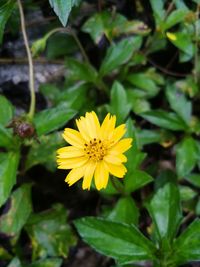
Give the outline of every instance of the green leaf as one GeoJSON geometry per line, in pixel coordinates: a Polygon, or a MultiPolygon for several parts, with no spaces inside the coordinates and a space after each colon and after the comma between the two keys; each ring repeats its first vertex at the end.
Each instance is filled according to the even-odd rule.
{"type": "Polygon", "coordinates": [[[137,73],[131,74],[127,76],[127,80],[133,85],[137,88],[144,90],[145,92],[148,97],[152,97],[156,95],[159,91],[159,88],[156,83],[150,76],[147,71],[147,73],[137,73]]]}
{"type": "Polygon", "coordinates": [[[113,220],[113,221],[125,223],[129,224],[133,224],[137,225],[138,224],[139,212],[137,207],[134,201],[131,197],[124,197],[120,198],[111,212],[108,217],[109,220],[113,220]]]}
{"type": "Polygon", "coordinates": [[[190,124],[192,112],[192,105],[191,101],[188,101],[183,93],[175,87],[171,87],[169,85],[166,91],[166,95],[171,107],[185,122],[188,126],[190,124]]]}
{"type": "Polygon", "coordinates": [[[188,227],[178,238],[174,243],[173,245],[174,255],[176,262],[178,265],[189,262],[194,261],[199,261],[200,259],[200,220],[198,219],[197,219],[191,223],[188,227]]]}
{"type": "Polygon", "coordinates": [[[135,94],[135,90],[129,89],[131,90],[127,90],[127,95],[129,104],[130,104],[132,109],[134,113],[139,114],[150,110],[150,103],[145,99],[143,98],[145,97],[138,97],[136,93],[135,94]]]}
{"type": "Polygon", "coordinates": [[[7,267],[22,267],[20,260],[18,258],[14,258],[9,264],[7,267]]]}
{"type": "Polygon", "coordinates": [[[152,6],[154,16],[156,21],[156,25],[159,26],[161,26],[161,24],[165,16],[164,3],[164,1],[162,0],[150,0],[151,8],[152,6]]]}
{"type": "Polygon", "coordinates": [[[185,16],[189,13],[188,10],[182,9],[177,9],[173,11],[172,11],[164,23],[164,27],[163,27],[164,29],[162,30],[166,30],[181,22],[185,20],[185,16]]]}
{"type": "Polygon", "coordinates": [[[0,105],[1,109],[0,122],[1,125],[6,126],[11,120],[13,116],[13,107],[12,105],[4,96],[0,95],[0,105]]]}
{"type": "Polygon", "coordinates": [[[185,32],[179,32],[175,33],[167,32],[167,36],[170,41],[178,48],[189,56],[190,59],[194,54],[194,49],[195,51],[194,44],[192,42],[192,40],[189,34],[185,32]]]}
{"type": "Polygon", "coordinates": [[[142,147],[147,144],[155,143],[159,143],[160,142],[162,138],[161,137],[161,133],[160,131],[148,130],[143,129],[139,129],[137,132],[139,142],[141,147],[142,147]]]}
{"type": "Polygon", "coordinates": [[[0,232],[4,234],[6,234],[10,236],[14,236],[17,235],[25,224],[32,210],[31,197],[31,186],[27,184],[24,184],[19,188],[12,193],[10,206],[8,212],[4,213],[0,218],[0,232]]]}
{"type": "Polygon", "coordinates": [[[69,16],[73,6],[76,4],[76,0],[49,0],[49,2],[51,6],[54,10],[54,11],[59,18],[64,27],[66,26],[68,19],[69,16]]]}
{"type": "Polygon", "coordinates": [[[70,246],[74,245],[76,240],[69,226],[66,222],[67,218],[67,214],[65,208],[60,204],[56,204],[58,205],[54,205],[52,209],[47,211],[36,214],[32,214],[27,223],[26,228],[27,233],[30,237],[33,248],[33,256],[32,254],[33,259],[39,258],[45,258],[49,256],[56,257],[60,256],[63,257],[67,257],[70,246]]]}
{"type": "Polygon", "coordinates": [[[125,191],[129,193],[130,193],[140,188],[153,181],[154,180],[152,176],[151,176],[147,173],[143,171],[137,170],[132,170],[128,175],[130,176],[129,179],[126,179],[126,176],[124,181],[125,183],[125,191]]]}
{"type": "Polygon", "coordinates": [[[15,5],[15,1],[9,0],[3,3],[6,3],[0,6],[0,44],[2,43],[3,35],[5,26],[8,20],[12,13],[13,9],[15,5]]]}
{"type": "Polygon", "coordinates": [[[116,115],[117,119],[119,124],[123,122],[128,115],[130,111],[131,108],[129,103],[128,102],[127,96],[126,92],[124,88],[119,82],[115,81],[111,89],[111,102],[109,107],[108,108],[111,113],[116,115]]]}
{"type": "Polygon", "coordinates": [[[5,202],[9,196],[13,186],[14,185],[16,181],[16,177],[19,159],[19,154],[16,152],[10,152],[8,153],[0,153],[0,206],[2,206],[5,202]]]}
{"type": "Polygon", "coordinates": [[[131,57],[134,51],[138,50],[141,45],[141,37],[130,37],[124,39],[118,43],[117,44],[113,43],[108,49],[105,57],[100,68],[100,76],[104,76],[108,74],[120,66],[126,63],[131,57]]]}
{"type": "Polygon", "coordinates": [[[51,108],[47,109],[36,114],[36,115],[34,118],[34,122],[36,129],[38,135],[46,134],[59,128],[63,126],[71,119],[75,116],[76,112],[76,111],[70,108],[69,107],[67,104],[64,103],[58,106],[59,107],[51,108]]]}
{"type": "Polygon", "coordinates": [[[199,187],[200,189],[200,174],[198,173],[193,173],[191,174],[186,176],[185,179],[193,185],[199,187]]]}
{"type": "Polygon", "coordinates": [[[60,132],[56,132],[49,135],[43,136],[41,136],[40,140],[40,144],[36,141],[33,142],[28,153],[25,163],[25,169],[27,170],[32,167],[38,164],[42,164],[46,166],[47,169],[51,171],[55,171],[56,167],[56,150],[64,144],[63,139],[60,132]]]}
{"type": "Polygon", "coordinates": [[[190,187],[181,185],[182,186],[179,186],[180,195],[180,199],[183,201],[187,201],[193,199],[197,194],[197,192],[196,192],[192,189],[190,187]]]}
{"type": "Polygon", "coordinates": [[[44,259],[36,261],[29,265],[27,266],[30,267],[61,267],[63,260],[60,258],[50,258],[48,259],[44,259]]]}
{"type": "Polygon", "coordinates": [[[0,123],[0,147],[3,147],[8,148],[12,147],[13,143],[14,143],[13,140],[14,138],[8,129],[4,128],[0,123]]]}
{"type": "Polygon", "coordinates": [[[162,187],[163,188],[158,189],[151,200],[147,205],[148,210],[153,220],[158,237],[160,242],[165,238],[169,240],[170,241],[172,241],[176,234],[181,220],[181,213],[180,204],[179,191],[176,185],[172,183],[167,183],[167,184],[162,187]]]}
{"type": "Polygon", "coordinates": [[[198,149],[197,151],[197,146],[195,140],[191,137],[186,137],[177,145],[176,150],[176,167],[177,173],[179,177],[184,177],[184,176],[189,174],[195,166],[197,162],[198,156],[197,158],[198,149]]]}
{"type": "Polygon", "coordinates": [[[136,261],[142,260],[153,259],[154,258],[155,248],[152,242],[142,235],[142,233],[133,225],[129,225],[98,218],[90,217],[86,217],[75,221],[75,225],[82,238],[86,242],[94,248],[99,252],[107,256],[114,258],[120,264],[127,264],[136,261]]]}
{"type": "Polygon", "coordinates": [[[145,119],[158,126],[167,129],[176,131],[185,130],[187,129],[187,127],[184,122],[176,114],[171,112],[167,112],[163,110],[156,110],[152,111],[148,111],[144,113],[141,113],[140,116],[141,116],[145,119]]]}
{"type": "Polygon", "coordinates": [[[95,83],[97,79],[97,72],[94,67],[90,64],[85,62],[81,62],[75,59],[71,58],[67,58],[66,60],[66,64],[70,79],[81,81],[79,80],[95,83]]]}

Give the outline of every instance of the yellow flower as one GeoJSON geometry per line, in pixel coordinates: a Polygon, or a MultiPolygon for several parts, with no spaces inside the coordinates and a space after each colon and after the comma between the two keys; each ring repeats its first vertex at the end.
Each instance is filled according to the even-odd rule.
{"type": "Polygon", "coordinates": [[[122,154],[131,147],[132,138],[121,139],[126,132],[125,123],[115,128],[116,116],[107,115],[101,126],[95,112],[87,112],[85,116],[76,121],[77,126],[79,131],[74,130],[66,127],[63,134],[63,138],[72,146],[69,146],[58,149],[57,163],[59,169],[72,169],[68,174],[65,180],[70,186],[82,178],[83,178],[82,189],[90,189],[91,183],[94,175],[94,177],[96,188],[99,190],[106,187],[108,182],[109,173],[119,178],[123,177],[127,171],[123,163],[127,161],[126,156],[122,154]]]}

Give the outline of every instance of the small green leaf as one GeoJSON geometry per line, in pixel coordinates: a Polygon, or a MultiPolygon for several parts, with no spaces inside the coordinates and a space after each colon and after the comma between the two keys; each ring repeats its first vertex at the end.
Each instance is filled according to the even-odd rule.
{"type": "Polygon", "coordinates": [[[199,187],[200,189],[200,174],[198,173],[193,173],[189,175],[186,175],[185,179],[193,185],[199,187]]]}
{"type": "Polygon", "coordinates": [[[51,6],[54,10],[54,11],[59,18],[64,27],[66,26],[68,19],[69,16],[73,6],[76,4],[76,0],[49,0],[49,2],[51,6]]]}
{"type": "Polygon", "coordinates": [[[134,51],[138,50],[141,44],[141,37],[136,36],[138,37],[131,37],[123,39],[123,40],[116,44],[114,42],[108,49],[105,57],[103,60],[102,64],[100,68],[100,76],[104,76],[111,73],[114,70],[118,67],[126,63],[131,57],[134,51]]]}
{"type": "Polygon", "coordinates": [[[3,35],[5,26],[8,20],[12,13],[13,9],[15,5],[15,1],[9,0],[8,1],[4,1],[4,4],[0,6],[0,44],[2,43],[3,35]]]}
{"type": "Polygon", "coordinates": [[[31,240],[33,248],[33,259],[39,258],[45,258],[49,256],[56,257],[62,256],[63,257],[67,257],[70,246],[75,245],[76,239],[72,233],[70,227],[66,222],[67,218],[67,213],[65,209],[61,204],[56,204],[58,205],[54,205],[52,209],[47,211],[36,214],[32,214],[28,221],[26,226],[26,230],[31,240]]]}
{"type": "Polygon", "coordinates": [[[191,101],[188,101],[183,93],[175,87],[171,87],[169,85],[166,91],[166,95],[171,107],[185,122],[188,126],[190,124],[192,112],[192,105],[191,101]]]}
{"type": "Polygon", "coordinates": [[[59,128],[66,124],[67,122],[75,116],[76,112],[76,111],[70,108],[69,107],[67,104],[64,103],[58,106],[59,107],[51,108],[47,109],[36,114],[36,115],[34,118],[34,125],[35,123],[37,133],[39,136],[43,134],[46,134],[59,128]]]}
{"type": "Polygon", "coordinates": [[[196,192],[192,189],[190,187],[181,185],[182,186],[179,186],[180,195],[180,199],[183,201],[187,201],[193,199],[197,194],[197,192],[196,192]]]}
{"type": "Polygon", "coordinates": [[[164,23],[164,27],[163,27],[164,29],[162,30],[167,30],[177,24],[185,20],[185,16],[189,13],[188,10],[182,9],[177,9],[173,11],[172,11],[164,23]]]}
{"type": "Polygon", "coordinates": [[[137,207],[134,201],[131,197],[123,197],[121,198],[120,198],[111,212],[108,217],[109,220],[113,220],[113,221],[125,223],[129,224],[133,224],[132,223],[136,225],[138,224],[139,212],[137,207]]]}
{"type": "Polygon", "coordinates": [[[46,166],[48,170],[53,171],[55,171],[56,167],[56,150],[64,144],[63,139],[60,132],[56,132],[45,136],[41,136],[40,139],[40,144],[36,141],[33,142],[26,158],[25,165],[25,169],[27,170],[32,167],[38,164],[42,164],[46,166]]]}
{"type": "Polygon", "coordinates": [[[125,181],[124,179],[125,185],[125,191],[129,193],[130,193],[140,188],[153,181],[152,175],[151,177],[148,173],[147,173],[143,171],[137,170],[133,170],[128,174],[127,174],[129,178],[125,177],[125,181]]]}
{"type": "Polygon", "coordinates": [[[141,113],[140,116],[141,116],[145,119],[158,126],[167,129],[176,131],[185,130],[187,129],[187,127],[183,120],[176,115],[176,114],[171,112],[167,112],[163,110],[155,110],[153,111],[148,111],[144,113],[141,113]]]}
{"type": "Polygon", "coordinates": [[[9,264],[7,267],[22,267],[20,260],[18,258],[14,258],[9,264]]]}
{"type": "Polygon", "coordinates": [[[129,103],[128,102],[127,96],[126,92],[124,88],[119,82],[115,81],[111,89],[111,102],[109,107],[109,111],[113,114],[115,114],[117,118],[119,124],[123,122],[128,115],[130,111],[131,108],[129,103]]]}
{"type": "Polygon", "coordinates": [[[133,225],[129,225],[98,218],[90,217],[86,217],[75,221],[75,226],[85,242],[86,242],[98,251],[106,255],[115,259],[121,264],[127,264],[135,261],[146,260],[150,260],[154,258],[155,248],[152,242],[142,235],[142,233],[133,225]]]}
{"type": "Polygon", "coordinates": [[[6,234],[10,236],[14,236],[17,235],[25,224],[32,210],[31,197],[31,186],[26,184],[24,184],[19,188],[12,193],[10,207],[7,213],[4,213],[0,218],[0,232],[4,234],[6,234]]]}
{"type": "Polygon", "coordinates": [[[170,242],[174,238],[177,232],[181,219],[181,213],[180,204],[179,191],[176,185],[172,183],[168,183],[159,189],[157,191],[151,200],[147,205],[148,210],[152,218],[155,225],[155,228],[159,238],[159,241],[162,241],[162,239],[167,238],[170,242]]]}
{"type": "Polygon", "coordinates": [[[1,125],[6,126],[11,120],[13,116],[13,107],[12,105],[4,96],[0,95],[0,105],[1,109],[0,122],[1,125]]]}
{"type": "Polygon", "coordinates": [[[36,261],[29,265],[27,266],[30,267],[61,267],[63,260],[60,258],[50,258],[48,259],[44,259],[36,261]]]}
{"type": "Polygon", "coordinates": [[[191,137],[186,137],[177,145],[176,150],[176,167],[177,173],[179,177],[184,177],[184,176],[189,174],[195,166],[197,162],[197,152],[198,154],[197,146],[195,140],[191,137]]]}
{"type": "Polygon", "coordinates": [[[181,265],[188,262],[195,261],[199,261],[200,259],[200,220],[198,219],[197,219],[191,223],[188,227],[178,238],[173,244],[174,256],[176,260],[177,265],[181,265]]]}
{"type": "Polygon", "coordinates": [[[145,92],[148,97],[152,97],[156,95],[159,91],[159,88],[156,83],[150,76],[147,71],[147,73],[137,73],[131,74],[127,76],[127,80],[133,85],[137,88],[144,90],[145,92]]]}
{"type": "Polygon", "coordinates": [[[95,83],[97,79],[97,72],[94,67],[90,64],[85,62],[81,62],[72,58],[67,58],[66,60],[66,64],[68,71],[70,79],[80,81],[80,80],[90,82],[95,83]]]}
{"type": "Polygon", "coordinates": [[[0,147],[10,148],[14,142],[13,141],[14,137],[11,134],[9,130],[5,128],[0,124],[0,147]]]}
{"type": "Polygon", "coordinates": [[[127,95],[129,104],[130,104],[132,109],[134,113],[139,114],[150,110],[150,103],[145,99],[143,98],[145,97],[138,97],[136,93],[135,94],[135,90],[129,89],[131,90],[127,90],[127,95]]]}
{"type": "Polygon", "coordinates": [[[13,186],[15,184],[16,180],[17,171],[19,159],[19,154],[16,152],[10,152],[8,153],[0,153],[0,206],[2,206],[5,202],[9,196],[13,186]]]}

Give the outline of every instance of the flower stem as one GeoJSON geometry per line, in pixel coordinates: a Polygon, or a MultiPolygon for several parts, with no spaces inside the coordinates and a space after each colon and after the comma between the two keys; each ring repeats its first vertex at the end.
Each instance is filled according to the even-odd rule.
{"type": "Polygon", "coordinates": [[[22,5],[21,0],[17,0],[18,5],[20,14],[21,28],[25,46],[28,59],[29,67],[29,81],[30,99],[30,104],[28,116],[30,120],[32,120],[35,112],[35,108],[36,100],[35,93],[34,76],[34,72],[33,61],[30,49],[27,35],[25,25],[25,21],[23,9],[22,5]]]}

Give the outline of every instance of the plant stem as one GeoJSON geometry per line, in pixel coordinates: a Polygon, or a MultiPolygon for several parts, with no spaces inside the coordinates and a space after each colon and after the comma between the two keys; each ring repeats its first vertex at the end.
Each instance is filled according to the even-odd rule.
{"type": "Polygon", "coordinates": [[[35,95],[34,76],[34,72],[33,61],[30,49],[27,35],[25,25],[25,21],[23,9],[22,5],[21,0],[17,0],[18,5],[20,14],[21,27],[24,41],[25,46],[28,59],[29,67],[29,83],[30,97],[31,101],[30,102],[30,106],[28,116],[30,120],[32,120],[35,112],[35,107],[36,99],[35,95]]]}

